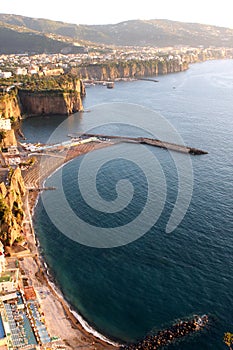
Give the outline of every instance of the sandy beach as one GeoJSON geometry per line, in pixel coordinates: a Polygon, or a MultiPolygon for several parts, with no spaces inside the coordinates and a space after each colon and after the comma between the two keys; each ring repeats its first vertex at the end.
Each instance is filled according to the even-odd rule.
{"type": "MultiPolygon", "coordinates": [[[[43,161],[41,161],[41,155],[36,156],[37,160],[34,166],[27,170],[23,171],[23,175],[27,191],[24,204],[25,210],[25,232],[28,247],[31,253],[23,258],[19,259],[20,269],[28,278],[28,284],[34,287],[41,305],[41,309],[45,317],[45,321],[50,337],[59,337],[59,340],[55,341],[48,349],[68,349],[72,350],[85,348],[92,349],[114,349],[118,348],[96,337],[85,330],[70,310],[70,307],[58,289],[50,280],[42,258],[39,254],[37,243],[35,237],[32,221],[32,217],[39,193],[38,189],[42,188],[44,180],[59,167],[63,164],[78,156],[100,148],[110,146],[110,143],[98,143],[94,142],[89,144],[75,147],[67,151],[60,151],[56,153],[52,152],[43,155],[43,161]]],[[[42,348],[47,349],[47,347],[42,348]]]]}

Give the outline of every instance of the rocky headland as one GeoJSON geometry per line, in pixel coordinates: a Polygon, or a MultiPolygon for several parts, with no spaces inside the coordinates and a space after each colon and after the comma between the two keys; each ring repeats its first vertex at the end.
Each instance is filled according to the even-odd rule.
{"type": "Polygon", "coordinates": [[[20,103],[19,97],[16,89],[12,89],[14,90],[8,91],[4,92],[6,93],[0,94],[0,116],[1,116],[6,119],[11,119],[9,118],[14,117],[16,119],[20,119],[21,117],[22,111],[22,107],[20,103]]]}
{"type": "Polygon", "coordinates": [[[9,170],[6,181],[0,183],[0,238],[1,242],[5,245],[11,245],[17,240],[21,239],[22,227],[24,217],[23,202],[23,198],[26,192],[20,168],[16,168],[15,170],[11,169],[9,170]]]}
{"type": "Polygon", "coordinates": [[[134,78],[136,79],[155,76],[181,72],[186,70],[189,68],[189,64],[210,60],[231,58],[232,54],[230,50],[211,49],[201,50],[195,54],[191,48],[189,52],[184,53],[180,52],[176,55],[172,54],[166,54],[158,56],[154,59],[150,58],[146,59],[127,59],[111,60],[103,62],[85,63],[82,64],[77,67],[77,73],[80,78],[84,80],[99,80],[104,81],[121,79],[134,78]]]}
{"type": "Polygon", "coordinates": [[[57,115],[68,115],[83,110],[82,98],[85,94],[85,89],[84,85],[80,79],[68,76],[59,76],[61,77],[45,78],[30,78],[16,85],[13,83],[5,88],[0,95],[0,116],[6,119],[11,118],[14,120],[18,120],[23,116],[57,115]]]}
{"type": "Polygon", "coordinates": [[[108,62],[96,64],[91,64],[80,66],[78,70],[79,74],[82,79],[107,80],[113,80],[121,78],[138,78],[152,76],[162,75],[171,73],[180,72],[188,69],[188,61],[181,61],[177,59],[172,60],[157,60],[141,61],[137,60],[125,61],[108,62]]]}
{"type": "Polygon", "coordinates": [[[21,102],[23,113],[29,116],[50,115],[68,115],[83,110],[82,98],[85,94],[85,89],[81,79],[73,78],[68,76],[64,77],[62,76],[52,80],[51,78],[40,80],[35,84],[34,82],[27,82],[21,86],[18,92],[20,102],[21,102]]]}

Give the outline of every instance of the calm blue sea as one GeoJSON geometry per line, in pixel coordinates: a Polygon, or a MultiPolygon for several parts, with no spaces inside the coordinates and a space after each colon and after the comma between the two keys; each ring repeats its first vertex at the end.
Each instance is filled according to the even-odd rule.
{"type": "MultiPolygon", "coordinates": [[[[213,61],[192,65],[188,71],[159,77],[159,83],[144,81],[122,82],[116,83],[114,90],[101,86],[95,86],[88,89],[84,104],[91,112],[64,117],[47,117],[26,119],[23,124],[23,131],[30,142],[46,142],[52,132],[58,128],[57,141],[66,140],[69,133],[85,130],[88,121],[95,116],[93,106],[113,102],[135,103],[160,113],[172,124],[188,145],[209,151],[209,155],[192,157],[192,162],[194,183],[191,201],[185,217],[172,233],[166,233],[166,227],[179,191],[179,181],[176,167],[170,154],[166,151],[150,147],[150,153],[159,161],[167,184],[166,202],[157,223],[139,239],[127,245],[108,249],[89,247],[75,242],[62,233],[51,221],[40,200],[36,208],[34,220],[36,233],[45,259],[51,273],[74,310],[78,311],[91,326],[109,338],[121,341],[135,341],[141,339],[148,333],[168,327],[179,319],[186,319],[195,314],[209,314],[210,322],[206,330],[169,346],[170,349],[189,350],[227,349],[222,340],[225,331],[233,332],[233,147],[233,60],[213,61]],[[66,127],[57,128],[64,120],[66,127]]],[[[120,157],[108,162],[99,169],[96,179],[96,186],[100,196],[110,202],[117,197],[116,184],[122,179],[130,181],[134,189],[134,194],[128,207],[118,213],[103,213],[87,205],[80,191],[77,174],[84,157],[79,157],[66,165],[58,172],[48,179],[48,184],[54,184],[62,171],[62,187],[70,206],[75,214],[92,226],[109,228],[121,226],[124,234],[124,225],[132,221],[142,212],[148,193],[148,185],[142,170],[129,160],[120,157]]],[[[52,208],[61,221],[65,221],[62,204],[56,197],[56,191],[45,191],[42,200],[55,204],[52,208]]],[[[128,154],[138,154],[141,164],[148,165],[149,158],[140,156],[139,145],[124,144],[124,150],[128,154]]],[[[134,133],[129,125],[121,132],[130,135],[134,133]]],[[[101,158],[102,150],[94,153],[96,162],[101,158]]],[[[88,189],[88,172],[82,185],[88,189]]],[[[138,226],[143,230],[146,224],[142,219],[138,226]]],[[[122,152],[122,146],[114,146],[116,151],[122,152]]],[[[66,225],[68,233],[72,223],[66,225]]],[[[132,114],[132,125],[135,118],[132,114]]]]}

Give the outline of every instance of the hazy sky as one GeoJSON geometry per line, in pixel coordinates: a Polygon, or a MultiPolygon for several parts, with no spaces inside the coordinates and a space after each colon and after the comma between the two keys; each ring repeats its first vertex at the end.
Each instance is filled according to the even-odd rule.
{"type": "Polygon", "coordinates": [[[0,0],[0,12],[17,14],[31,17],[44,18],[79,24],[97,24],[116,23],[127,20],[134,19],[167,19],[190,22],[195,22],[229,27],[233,28],[232,0],[194,0],[190,1],[186,0],[118,0],[115,1],[111,0],[66,0],[62,1],[56,0],[0,0]]]}

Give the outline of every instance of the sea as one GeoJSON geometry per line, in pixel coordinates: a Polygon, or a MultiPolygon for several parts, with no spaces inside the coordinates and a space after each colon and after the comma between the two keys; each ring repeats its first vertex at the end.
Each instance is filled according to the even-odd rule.
{"type": "Polygon", "coordinates": [[[208,314],[209,324],[205,329],[171,344],[166,348],[176,350],[226,350],[223,340],[225,332],[233,332],[233,60],[215,60],[191,65],[188,71],[156,77],[159,82],[137,80],[116,82],[113,89],[97,85],[86,89],[87,94],[83,102],[85,111],[67,117],[57,116],[30,118],[23,121],[22,129],[28,142],[50,143],[69,140],[69,135],[92,130],[106,135],[145,136],[162,137],[164,141],[178,142],[207,151],[206,155],[192,156],[149,146],[130,143],[123,143],[81,156],[69,162],[48,178],[44,186],[55,186],[57,190],[44,192],[39,199],[34,215],[34,225],[41,252],[46,262],[49,275],[60,289],[73,310],[88,330],[117,343],[135,342],[160,330],[168,328],[179,320],[186,320],[196,315],[208,314]]]}

